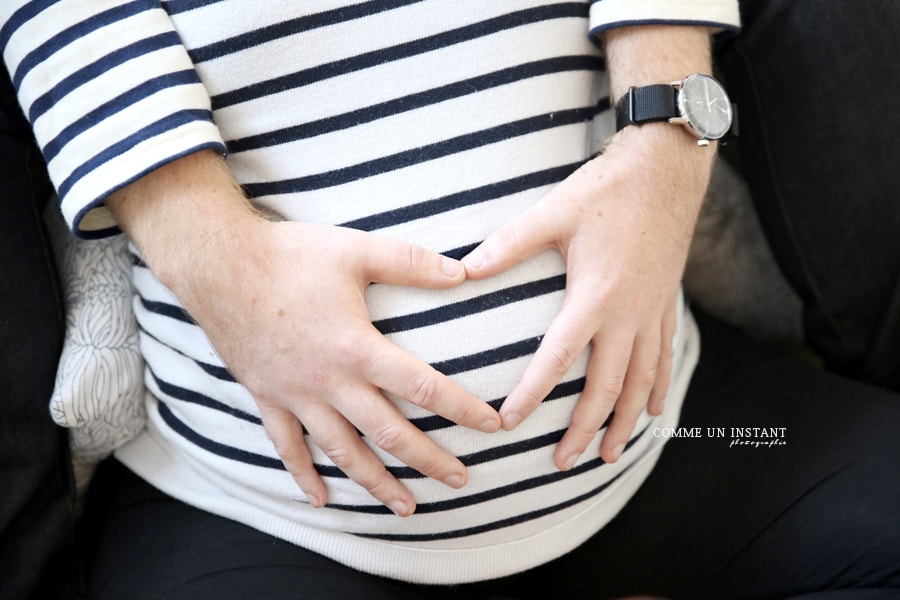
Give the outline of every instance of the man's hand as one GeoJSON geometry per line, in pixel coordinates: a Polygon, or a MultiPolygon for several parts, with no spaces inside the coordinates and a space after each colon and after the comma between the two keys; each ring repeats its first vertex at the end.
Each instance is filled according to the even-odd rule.
{"type": "Polygon", "coordinates": [[[219,158],[207,152],[172,163],[116,194],[108,203],[161,281],[172,290],[206,334],[236,379],[252,394],[278,454],[312,504],[321,507],[327,500],[326,486],[314,468],[302,427],[337,467],[400,516],[412,515],[416,501],[360,438],[357,429],[373,443],[411,467],[456,489],[466,483],[467,473],[463,464],[420,431],[382,394],[382,389],[464,426],[490,432],[499,429],[500,418],[492,408],[420,360],[396,347],[372,326],[364,301],[365,288],[374,282],[430,288],[451,288],[466,279],[461,263],[395,240],[337,227],[265,220],[251,211],[219,158]]]}
{"type": "MultiPolygon", "coordinates": [[[[629,127],[613,136],[602,155],[584,165],[526,212],[494,233],[464,260],[469,278],[482,279],[496,274],[550,247],[559,250],[567,263],[566,300],[521,379],[500,408],[504,428],[511,429],[531,413],[559,381],[589,343],[592,348],[585,388],[572,416],[571,425],[556,449],[555,462],[560,469],[570,469],[613,410],[614,415],[601,445],[601,456],[610,463],[619,459],[643,410],[660,414],[669,385],[680,282],[698,212],[707,187],[715,148],[701,148],[684,129],[663,122],[629,127]]],[[[629,86],[678,80],[691,72],[709,70],[709,43],[707,30],[681,27],[639,27],[618,31],[606,41],[614,99],[629,86]],[[673,55],[684,61],[672,64],[673,55]]]]}

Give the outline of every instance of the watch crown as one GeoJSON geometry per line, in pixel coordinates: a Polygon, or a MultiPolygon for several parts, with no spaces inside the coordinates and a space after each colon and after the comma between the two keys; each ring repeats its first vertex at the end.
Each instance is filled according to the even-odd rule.
{"type": "Polygon", "coordinates": [[[704,147],[709,146],[710,142],[709,140],[705,139],[699,139],[701,140],[697,140],[698,147],[699,146],[704,147]]]}

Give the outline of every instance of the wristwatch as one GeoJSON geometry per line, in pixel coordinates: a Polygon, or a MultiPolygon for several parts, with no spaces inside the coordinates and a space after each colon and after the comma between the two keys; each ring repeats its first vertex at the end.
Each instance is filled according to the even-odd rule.
{"type": "Polygon", "coordinates": [[[723,86],[711,76],[699,73],[687,75],[682,81],[631,88],[616,104],[616,127],[618,131],[631,124],[639,125],[647,122],[664,121],[685,126],[688,131],[697,138],[699,145],[706,146],[711,141],[736,135],[736,110],[723,86]]]}

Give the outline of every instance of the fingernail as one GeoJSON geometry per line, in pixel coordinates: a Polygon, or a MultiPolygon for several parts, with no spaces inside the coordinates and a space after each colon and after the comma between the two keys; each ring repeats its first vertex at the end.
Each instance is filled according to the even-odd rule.
{"type": "Polygon", "coordinates": [[[464,271],[464,266],[461,262],[444,257],[442,261],[442,271],[446,276],[454,278],[460,275],[464,271]]]}
{"type": "Polygon", "coordinates": [[[467,269],[480,269],[485,263],[485,258],[482,252],[476,250],[471,253],[462,259],[463,263],[467,269]]]}
{"type": "Polygon", "coordinates": [[[500,420],[491,418],[486,420],[481,424],[480,429],[481,431],[489,433],[493,433],[499,430],[501,425],[500,420]]]}
{"type": "Polygon", "coordinates": [[[572,469],[579,457],[579,454],[576,453],[572,454],[564,461],[563,468],[564,471],[568,471],[572,469]]]}
{"type": "Polygon", "coordinates": [[[508,413],[502,417],[504,430],[511,430],[517,427],[521,423],[523,419],[519,414],[515,413],[508,413]]]}
{"type": "Polygon", "coordinates": [[[465,485],[465,477],[457,473],[448,476],[442,481],[447,485],[455,489],[459,489],[465,485]]]}
{"type": "Polygon", "coordinates": [[[396,500],[388,503],[388,507],[398,516],[405,517],[411,514],[410,507],[406,502],[396,500]]]}
{"type": "Polygon", "coordinates": [[[625,444],[620,444],[613,449],[612,462],[617,462],[623,453],[625,449],[625,444]]]}

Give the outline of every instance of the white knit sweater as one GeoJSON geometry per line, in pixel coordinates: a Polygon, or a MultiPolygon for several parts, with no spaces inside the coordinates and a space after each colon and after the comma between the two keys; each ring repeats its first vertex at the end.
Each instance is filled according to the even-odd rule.
{"type": "MultiPolygon", "coordinates": [[[[106,195],[161,164],[203,147],[228,148],[228,163],[255,202],[290,219],[341,225],[401,239],[459,257],[571,173],[612,129],[601,58],[589,30],[637,22],[706,23],[726,29],[738,27],[736,0],[556,2],[529,0],[511,2],[407,0],[331,1],[222,0],[104,1],[89,2],[6,2],[0,10],[4,55],[60,193],[64,215],[82,236],[98,236],[116,231],[101,203],[106,195]]],[[[697,330],[683,305],[677,330],[671,390],[662,417],[643,415],[621,460],[610,466],[588,451],[570,472],[558,472],[551,458],[582,389],[588,352],[584,353],[546,401],[515,431],[486,434],[458,427],[400,400],[396,404],[411,420],[469,467],[470,482],[458,491],[426,478],[375,448],[375,452],[417,497],[417,514],[400,520],[334,467],[319,449],[310,444],[330,494],[327,508],[312,509],[274,452],[248,391],[234,381],[200,330],[185,316],[176,299],[138,261],[134,274],[147,375],[149,426],[134,442],[116,452],[119,459],[152,484],[188,503],[289,540],[364,571],[420,583],[458,583],[502,576],[557,558],[592,535],[620,510],[652,469],[664,440],[651,434],[655,427],[674,427],[699,349],[697,330]]],[[[548,251],[499,276],[439,291],[372,285],[366,298],[373,321],[393,342],[419,356],[495,407],[509,393],[563,301],[566,268],[558,252],[548,251]]],[[[598,449],[602,429],[590,447],[598,449]]]]}

